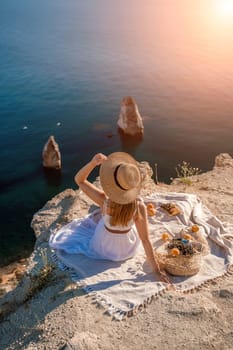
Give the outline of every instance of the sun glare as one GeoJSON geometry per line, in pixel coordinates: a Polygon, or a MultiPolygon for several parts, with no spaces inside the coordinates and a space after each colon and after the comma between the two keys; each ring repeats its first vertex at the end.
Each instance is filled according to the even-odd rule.
{"type": "Polygon", "coordinates": [[[218,14],[219,15],[225,17],[232,17],[233,15],[233,0],[218,0],[216,3],[216,10],[218,14]]]}

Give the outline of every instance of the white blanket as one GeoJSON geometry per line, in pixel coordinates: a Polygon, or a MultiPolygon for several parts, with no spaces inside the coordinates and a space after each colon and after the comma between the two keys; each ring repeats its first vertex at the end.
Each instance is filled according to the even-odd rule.
{"type": "MultiPolygon", "coordinates": [[[[143,250],[135,257],[124,262],[114,262],[103,260],[93,260],[81,254],[68,254],[61,250],[55,250],[55,256],[58,261],[60,268],[64,269],[69,268],[73,279],[82,286],[85,290],[98,304],[103,306],[108,313],[119,319],[131,315],[139,309],[150,303],[153,298],[168,288],[167,284],[157,280],[149,265],[145,259],[145,255],[143,250]]],[[[226,229],[220,221],[204,206],[196,195],[180,193],[158,194],[155,193],[149,197],[144,198],[145,203],[152,202],[156,208],[156,215],[149,218],[150,237],[153,245],[155,248],[163,232],[168,232],[172,235],[179,233],[182,228],[187,228],[194,224],[198,224],[201,232],[207,239],[211,253],[203,257],[203,263],[201,269],[196,275],[189,277],[170,277],[171,280],[178,291],[189,291],[195,289],[205,283],[225,274],[233,263],[233,227],[229,225],[226,229]],[[172,202],[181,209],[181,214],[175,216],[171,216],[159,205],[172,202]]],[[[93,221],[91,214],[85,219],[90,222],[94,229],[93,221]]]]}

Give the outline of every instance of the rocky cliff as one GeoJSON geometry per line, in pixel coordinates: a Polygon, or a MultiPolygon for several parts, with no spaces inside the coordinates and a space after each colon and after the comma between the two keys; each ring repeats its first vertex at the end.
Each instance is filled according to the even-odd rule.
{"type": "MultiPolygon", "coordinates": [[[[1,299],[0,310],[3,321],[0,325],[0,348],[9,349],[83,349],[101,349],[112,350],[117,348],[122,349],[174,349],[178,347],[192,350],[201,349],[232,349],[233,339],[233,320],[232,316],[233,298],[233,281],[232,276],[222,278],[194,294],[181,295],[171,291],[153,303],[143,312],[120,324],[110,322],[109,318],[93,305],[70,279],[68,275],[55,268],[51,260],[51,253],[47,243],[51,231],[75,218],[83,216],[96,207],[80,190],[67,189],[50,200],[33,216],[32,225],[37,239],[34,252],[29,259],[24,277],[14,289],[8,287],[8,293],[1,299]]],[[[201,199],[226,226],[233,227],[233,158],[227,154],[222,154],[216,157],[212,171],[191,177],[189,184],[181,179],[175,179],[171,185],[161,184],[156,185],[151,177],[152,172],[147,163],[140,164],[145,173],[142,197],[154,191],[161,192],[185,192],[197,194],[201,199]]],[[[95,183],[99,186],[98,178],[95,183]]]]}

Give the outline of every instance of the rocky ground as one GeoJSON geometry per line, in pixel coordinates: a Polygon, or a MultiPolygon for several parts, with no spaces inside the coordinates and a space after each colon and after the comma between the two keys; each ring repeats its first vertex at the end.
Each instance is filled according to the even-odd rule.
{"type": "MultiPolygon", "coordinates": [[[[112,320],[109,316],[105,315],[103,309],[97,307],[88,296],[71,281],[68,274],[60,271],[53,267],[47,242],[51,230],[71,220],[75,217],[84,215],[88,211],[91,204],[87,198],[79,191],[68,189],[51,200],[35,215],[32,223],[37,239],[35,250],[27,262],[20,262],[1,271],[0,288],[2,297],[0,303],[0,349],[12,350],[17,349],[34,350],[79,349],[129,350],[154,349],[187,349],[191,350],[202,349],[233,350],[233,279],[232,275],[226,276],[215,281],[193,294],[181,294],[174,291],[167,292],[154,301],[141,312],[132,317],[120,322],[112,320]]],[[[148,174],[144,184],[143,195],[149,194],[153,191],[162,192],[183,192],[196,193],[215,215],[227,225],[233,224],[233,160],[230,156],[225,154],[217,157],[212,171],[191,178],[191,185],[182,179],[175,179],[171,185],[161,184],[155,185],[151,179],[150,169],[144,164],[148,174]]]]}

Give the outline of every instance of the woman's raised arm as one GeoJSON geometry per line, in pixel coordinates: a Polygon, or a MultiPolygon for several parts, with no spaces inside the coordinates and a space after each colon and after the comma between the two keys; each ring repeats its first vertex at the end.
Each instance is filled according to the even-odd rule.
{"type": "Polygon", "coordinates": [[[74,179],[76,183],[85,194],[101,207],[102,207],[103,203],[106,198],[104,191],[98,188],[90,182],[87,179],[89,175],[95,167],[102,164],[107,158],[104,154],[100,153],[98,153],[92,158],[90,162],[89,162],[77,172],[74,178],[74,179]]]}

